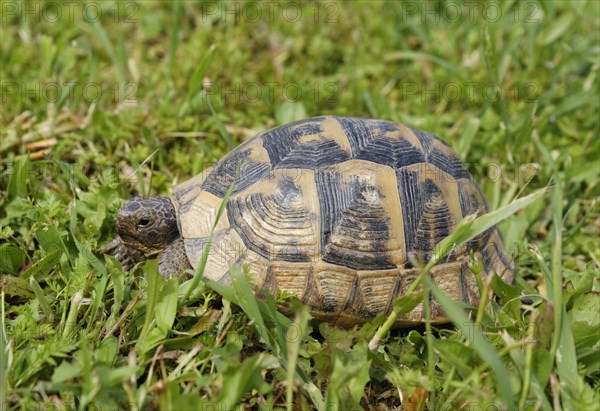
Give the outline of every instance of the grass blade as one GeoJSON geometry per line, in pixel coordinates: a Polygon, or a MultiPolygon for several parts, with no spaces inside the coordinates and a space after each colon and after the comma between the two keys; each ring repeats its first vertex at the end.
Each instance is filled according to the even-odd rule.
{"type": "Polygon", "coordinates": [[[234,148],[234,144],[232,139],[230,135],[227,131],[224,125],[220,119],[218,115],[214,109],[210,101],[210,99],[207,95],[207,103],[212,113],[213,118],[221,135],[226,142],[230,150],[234,148]]]}
{"type": "Polygon", "coordinates": [[[39,284],[32,275],[29,279],[30,285],[35,295],[36,299],[37,299],[44,314],[48,319],[50,321],[52,321],[54,317],[54,314],[39,284]]]}
{"type": "Polygon", "coordinates": [[[412,60],[417,62],[426,61],[432,62],[437,64],[446,69],[458,78],[462,80],[467,80],[465,72],[446,60],[440,57],[430,54],[420,52],[408,51],[403,51],[391,54],[390,54],[385,57],[385,60],[389,61],[406,60],[412,60]]]}
{"type": "Polygon", "coordinates": [[[498,388],[500,396],[507,405],[511,404],[514,398],[509,375],[501,360],[498,356],[494,347],[489,343],[479,327],[465,314],[461,306],[457,303],[453,301],[432,281],[428,277],[424,277],[423,280],[431,290],[433,295],[445,312],[455,325],[458,328],[462,331],[463,335],[467,335],[472,336],[472,345],[474,349],[484,361],[488,363],[494,375],[498,388]]]}
{"type": "Polygon", "coordinates": [[[560,330],[556,328],[554,334],[559,335],[556,352],[556,365],[561,383],[565,384],[569,388],[572,393],[577,392],[578,365],[576,349],[570,321],[563,306],[562,308],[555,307],[555,312],[560,310],[561,326],[560,330]]]}
{"type": "MultiPolygon", "coordinates": [[[[382,324],[381,330],[385,330],[386,333],[394,324],[399,315],[412,311],[418,304],[422,302],[424,297],[423,292],[413,292],[403,296],[394,302],[394,308],[392,312],[388,317],[383,325],[382,324]]],[[[383,335],[378,332],[369,343],[369,350],[375,351],[377,348],[383,335]]]]}
{"type": "Polygon", "coordinates": [[[107,34],[99,19],[95,18],[96,19],[85,19],[90,25],[95,36],[100,42],[103,47],[110,57],[117,72],[118,77],[123,88],[126,84],[127,74],[127,65],[122,63],[121,59],[113,47],[107,34]]]}
{"type": "Polygon", "coordinates": [[[180,0],[173,0],[173,7],[174,11],[173,14],[173,20],[169,32],[169,41],[168,60],[168,64],[169,72],[171,77],[173,76],[177,46],[178,46],[178,40],[177,36],[179,32],[182,9],[180,0]]]}
{"type": "Polygon", "coordinates": [[[141,331],[136,345],[139,346],[149,333],[151,324],[154,320],[154,314],[159,297],[162,279],[159,274],[157,268],[157,260],[155,259],[146,261],[143,267],[147,280],[147,295],[145,317],[144,324],[141,331]]]}
{"type": "MultiPolygon", "coordinates": [[[[214,59],[216,47],[213,45],[211,45],[206,52],[192,76],[189,83],[188,90],[187,98],[188,102],[193,99],[195,95],[199,92],[202,87],[204,80],[205,74],[213,60],[214,59]]],[[[207,99],[208,101],[208,94],[207,99]]]]}
{"type": "Polygon", "coordinates": [[[271,337],[266,326],[249,282],[244,272],[240,267],[234,266],[229,271],[239,306],[244,310],[250,319],[254,322],[259,334],[261,341],[266,345],[274,347],[271,337]]]}
{"type": "Polygon", "coordinates": [[[500,72],[496,52],[496,47],[490,33],[490,26],[486,22],[482,27],[482,39],[487,69],[490,80],[495,86],[495,99],[494,99],[496,107],[501,116],[504,125],[507,142],[511,142],[512,140],[510,130],[510,122],[503,95],[504,95],[501,84],[500,72]]]}
{"type": "Polygon", "coordinates": [[[7,396],[8,392],[8,371],[9,367],[8,360],[9,355],[8,348],[8,342],[6,337],[5,320],[5,294],[3,290],[0,293],[0,404],[8,404],[7,396]]]}
{"type": "Polygon", "coordinates": [[[471,147],[472,142],[475,136],[479,129],[481,122],[479,118],[472,118],[468,120],[463,132],[459,140],[458,145],[456,151],[461,159],[466,159],[469,151],[471,147]]]}
{"type": "Polygon", "coordinates": [[[288,327],[286,335],[288,360],[286,379],[286,409],[289,411],[293,411],[293,392],[295,380],[297,359],[299,354],[300,346],[304,336],[308,331],[308,324],[310,317],[309,312],[306,306],[302,306],[300,310],[296,314],[293,327],[288,327]]]}
{"type": "Polygon", "coordinates": [[[455,248],[481,234],[517,212],[543,197],[547,193],[547,188],[542,188],[533,193],[521,198],[517,199],[505,206],[497,210],[490,212],[479,217],[469,216],[459,223],[453,232],[436,246],[436,251],[432,256],[428,266],[433,266],[455,248]]]}

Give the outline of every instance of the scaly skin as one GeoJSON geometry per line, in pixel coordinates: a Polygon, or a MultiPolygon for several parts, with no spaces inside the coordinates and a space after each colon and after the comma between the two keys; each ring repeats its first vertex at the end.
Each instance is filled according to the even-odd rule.
{"type": "Polygon", "coordinates": [[[121,264],[124,271],[129,271],[135,264],[146,261],[146,257],[143,252],[131,247],[127,246],[118,235],[104,248],[104,253],[114,256],[121,264]]]}
{"type": "Polygon", "coordinates": [[[159,261],[159,265],[158,269],[160,274],[166,279],[170,278],[171,275],[178,276],[188,269],[193,269],[187,257],[183,239],[180,237],[170,244],[161,255],[159,261]]]}
{"type": "Polygon", "coordinates": [[[106,246],[105,251],[115,257],[122,265],[124,270],[128,270],[137,263],[143,261],[147,258],[157,254],[162,254],[159,261],[159,272],[164,278],[168,278],[172,275],[179,275],[191,266],[185,252],[184,245],[178,231],[176,211],[168,197],[136,197],[119,210],[117,217],[117,235],[113,241],[106,246]]]}

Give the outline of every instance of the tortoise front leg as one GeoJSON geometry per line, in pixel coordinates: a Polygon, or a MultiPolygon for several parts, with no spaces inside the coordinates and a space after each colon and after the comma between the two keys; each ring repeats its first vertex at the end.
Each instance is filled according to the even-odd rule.
{"type": "Polygon", "coordinates": [[[188,269],[193,269],[189,261],[185,250],[183,238],[179,238],[169,245],[161,255],[159,261],[159,266],[158,268],[160,275],[166,279],[170,279],[171,275],[178,276],[188,269]]]}
{"type": "Polygon", "coordinates": [[[105,246],[104,253],[111,255],[117,259],[121,263],[123,271],[128,271],[137,263],[146,261],[146,257],[143,252],[140,251],[125,245],[121,238],[117,235],[110,243],[105,246]]]}

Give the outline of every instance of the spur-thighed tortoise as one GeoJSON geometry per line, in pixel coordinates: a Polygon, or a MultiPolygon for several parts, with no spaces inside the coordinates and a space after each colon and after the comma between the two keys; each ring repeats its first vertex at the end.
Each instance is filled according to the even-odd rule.
{"type": "MultiPolygon", "coordinates": [[[[228,267],[248,263],[255,288],[270,291],[285,290],[295,293],[316,318],[340,325],[350,325],[365,322],[392,309],[394,300],[400,298],[419,272],[410,263],[411,258],[427,262],[437,243],[447,236],[465,215],[487,213],[487,204],[479,188],[457,155],[444,141],[429,133],[386,121],[347,117],[319,117],[287,124],[260,134],[235,149],[210,169],[174,188],[173,197],[135,198],[118,212],[117,237],[108,248],[126,269],[147,257],[161,252],[158,271],[165,277],[197,266],[223,198],[234,181],[234,188],[216,228],[204,275],[213,280],[229,283],[228,267]]],[[[480,298],[474,275],[468,267],[471,251],[481,260],[486,274],[497,273],[510,283],[514,269],[495,227],[451,253],[449,257],[431,270],[431,278],[453,299],[476,305],[480,298]]],[[[397,325],[417,324],[423,320],[423,305],[398,318],[397,325]]],[[[440,323],[449,321],[432,299],[432,319],[440,323]]]]}

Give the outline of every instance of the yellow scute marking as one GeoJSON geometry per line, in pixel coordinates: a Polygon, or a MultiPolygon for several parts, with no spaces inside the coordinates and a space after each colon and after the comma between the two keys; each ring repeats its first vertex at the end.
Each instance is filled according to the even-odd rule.
{"type": "MultiPolygon", "coordinates": [[[[218,211],[223,201],[224,200],[206,191],[201,191],[196,197],[188,210],[180,215],[180,222],[183,238],[203,238],[208,236],[216,219],[218,211]]],[[[229,227],[229,221],[226,213],[223,213],[214,230],[219,231],[229,227]]]]}
{"type": "Polygon", "coordinates": [[[336,141],[341,148],[351,156],[352,152],[350,142],[344,131],[338,121],[333,117],[326,117],[322,122],[323,134],[324,134],[331,139],[336,141]]]}

